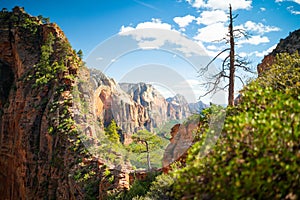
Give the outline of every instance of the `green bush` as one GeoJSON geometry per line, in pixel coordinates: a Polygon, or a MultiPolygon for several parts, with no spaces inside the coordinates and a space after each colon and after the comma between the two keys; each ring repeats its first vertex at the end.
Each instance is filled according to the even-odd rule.
{"type": "Polygon", "coordinates": [[[149,172],[147,176],[146,180],[137,180],[131,185],[129,190],[128,191],[124,191],[118,194],[111,195],[107,197],[107,199],[116,200],[130,200],[140,196],[145,196],[146,194],[149,190],[151,184],[154,180],[157,175],[156,171],[151,173],[149,172]]]}
{"type": "Polygon", "coordinates": [[[120,143],[120,137],[118,132],[119,130],[119,128],[114,120],[111,120],[110,125],[109,123],[108,127],[105,128],[105,133],[110,141],[116,143],[120,143]]]}
{"type": "Polygon", "coordinates": [[[155,180],[151,183],[149,190],[145,196],[146,197],[136,197],[136,199],[145,200],[170,200],[175,198],[172,195],[172,187],[174,182],[174,178],[171,175],[167,174],[162,174],[158,176],[157,176],[155,180]]]}
{"type": "Polygon", "coordinates": [[[173,190],[176,198],[201,199],[295,199],[300,198],[300,125],[300,58],[297,53],[293,55],[282,54],[277,57],[276,61],[264,75],[251,83],[241,93],[242,102],[236,107],[228,110],[223,133],[218,142],[206,157],[200,157],[199,153],[199,149],[203,148],[200,140],[190,149],[186,167],[176,170],[173,174],[175,180],[173,190]]]}

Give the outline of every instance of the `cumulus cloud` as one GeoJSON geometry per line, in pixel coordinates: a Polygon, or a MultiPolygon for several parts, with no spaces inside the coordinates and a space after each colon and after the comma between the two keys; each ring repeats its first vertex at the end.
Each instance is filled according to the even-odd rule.
{"type": "Polygon", "coordinates": [[[280,28],[274,26],[270,26],[262,24],[263,23],[257,23],[252,21],[248,21],[242,25],[235,27],[238,29],[242,29],[250,32],[254,32],[260,34],[268,33],[269,32],[280,31],[280,28]]]}
{"type": "Polygon", "coordinates": [[[121,33],[134,30],[134,28],[129,26],[127,27],[126,28],[123,24],[120,30],[120,34],[121,33]]]}
{"type": "Polygon", "coordinates": [[[276,44],[272,46],[266,50],[261,52],[257,51],[255,51],[250,53],[242,52],[238,54],[242,57],[253,56],[253,55],[257,57],[262,58],[270,53],[276,48],[277,44],[276,44]]]}
{"type": "Polygon", "coordinates": [[[130,31],[137,29],[143,29],[152,28],[157,29],[172,30],[172,26],[171,25],[167,23],[163,23],[160,19],[152,18],[152,21],[144,22],[138,24],[135,28],[130,26],[124,27],[126,26],[122,26],[119,34],[121,34],[125,32],[130,31]]]}
{"type": "Polygon", "coordinates": [[[166,50],[175,51],[184,55],[185,56],[189,57],[193,55],[206,55],[204,46],[200,43],[195,42],[185,37],[179,32],[173,29],[171,25],[167,23],[165,23],[158,19],[153,19],[149,22],[143,22],[136,25],[136,27],[126,27],[122,26],[120,30],[119,35],[124,36],[130,36],[136,41],[139,48],[144,49],[157,49],[161,48],[166,50]]]}
{"type": "Polygon", "coordinates": [[[203,11],[197,19],[197,24],[201,24],[208,25],[219,22],[226,22],[228,17],[227,18],[227,14],[222,10],[215,10],[211,11],[203,11]]]}
{"type": "Polygon", "coordinates": [[[255,35],[257,36],[253,36],[248,39],[245,39],[238,41],[239,46],[240,45],[245,44],[258,45],[263,43],[267,43],[270,42],[269,38],[265,36],[255,35]]]}
{"type": "Polygon", "coordinates": [[[221,0],[223,1],[217,0],[188,0],[186,1],[194,7],[199,9],[200,8],[208,8],[215,9],[228,10],[228,5],[231,4],[233,10],[244,9],[250,9],[251,7],[252,0],[221,0]]]}
{"type": "Polygon", "coordinates": [[[178,24],[182,31],[185,31],[185,27],[189,25],[194,19],[195,21],[195,17],[190,15],[187,15],[183,17],[177,17],[173,18],[173,21],[178,24]]]}
{"type": "Polygon", "coordinates": [[[272,46],[266,50],[261,52],[255,51],[253,54],[258,57],[263,57],[270,53],[276,48],[277,44],[276,44],[272,46]]]}
{"type": "Polygon", "coordinates": [[[221,39],[226,35],[227,31],[228,31],[226,25],[225,27],[224,23],[214,23],[216,24],[211,24],[203,28],[198,29],[198,33],[194,38],[195,40],[205,42],[214,42],[221,39]]]}

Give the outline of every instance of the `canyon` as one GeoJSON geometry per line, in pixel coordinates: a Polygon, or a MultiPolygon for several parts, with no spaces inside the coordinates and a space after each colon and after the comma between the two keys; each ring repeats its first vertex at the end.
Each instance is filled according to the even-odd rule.
{"type": "MultiPolygon", "coordinates": [[[[93,196],[104,200],[107,191],[122,190],[128,190],[135,178],[144,179],[147,175],[146,171],[134,172],[131,165],[123,157],[116,152],[111,152],[116,158],[125,160],[123,163],[114,165],[105,162],[104,155],[98,152],[94,154],[87,149],[102,145],[99,135],[114,120],[118,126],[121,143],[127,145],[132,142],[131,136],[140,130],[145,129],[151,132],[156,132],[168,122],[172,121],[175,125],[169,131],[171,136],[169,144],[166,149],[162,163],[164,168],[158,170],[168,172],[170,163],[177,161],[184,161],[188,149],[194,142],[193,131],[198,130],[201,125],[198,121],[190,123],[181,123],[193,114],[199,114],[207,105],[202,102],[188,103],[182,95],[178,94],[173,97],[167,98],[163,97],[155,87],[146,83],[118,83],[113,79],[108,77],[99,70],[87,68],[68,41],[62,30],[55,24],[39,18],[31,16],[25,12],[23,8],[15,7],[11,13],[4,9],[0,13],[0,154],[0,193],[2,199],[87,199],[93,196]]],[[[281,40],[273,52],[266,56],[258,68],[259,75],[268,69],[268,65],[273,62],[277,53],[284,52],[292,53],[299,50],[300,30],[292,32],[286,39],[281,40]]]]}

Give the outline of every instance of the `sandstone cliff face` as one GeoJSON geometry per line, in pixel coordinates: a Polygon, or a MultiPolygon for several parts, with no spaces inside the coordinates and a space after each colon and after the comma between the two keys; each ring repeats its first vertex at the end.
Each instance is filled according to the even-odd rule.
{"type": "Polygon", "coordinates": [[[80,151],[83,147],[75,143],[77,136],[73,120],[72,101],[73,76],[77,76],[78,59],[68,45],[68,41],[64,36],[62,31],[54,24],[44,24],[36,18],[28,15],[20,8],[15,8],[13,12],[1,11],[0,16],[0,92],[1,96],[0,101],[0,193],[2,199],[84,199],[83,187],[75,182],[73,176],[78,168],[79,159],[83,158],[84,154],[76,152],[75,148],[80,151]],[[54,40],[43,51],[43,47],[52,33],[54,40]],[[49,54],[49,59],[41,57],[49,54]],[[50,62],[42,63],[43,59],[50,62]],[[57,71],[52,68],[57,66],[57,71]],[[48,64],[52,67],[47,68],[48,64]]]}
{"type": "Polygon", "coordinates": [[[277,53],[287,53],[291,54],[296,52],[296,51],[300,52],[300,29],[289,34],[289,36],[284,39],[281,39],[274,50],[268,55],[266,55],[262,61],[262,63],[257,66],[257,70],[259,75],[264,71],[267,70],[268,66],[272,64],[273,63],[277,53]]]}
{"type": "Polygon", "coordinates": [[[207,106],[201,102],[193,103],[189,104],[182,95],[177,94],[177,95],[171,98],[165,99],[152,85],[144,83],[116,83],[113,79],[106,77],[101,71],[94,69],[90,69],[91,79],[91,83],[94,90],[94,102],[95,112],[99,122],[103,127],[107,126],[113,118],[122,130],[123,143],[127,144],[131,142],[131,135],[141,129],[145,129],[152,131],[168,122],[173,120],[180,121],[185,119],[194,113],[198,113],[207,106]]]}
{"type": "Polygon", "coordinates": [[[180,120],[185,119],[191,115],[190,108],[189,110],[189,105],[184,96],[178,94],[174,96],[174,97],[166,99],[166,100],[168,103],[167,115],[169,119],[174,120],[180,120]]]}
{"type": "Polygon", "coordinates": [[[125,144],[130,142],[130,138],[132,133],[136,132],[140,129],[145,128],[152,132],[153,128],[149,115],[149,114],[146,108],[134,100],[124,91],[121,88],[113,79],[107,78],[101,71],[91,69],[91,81],[94,88],[94,102],[96,115],[101,123],[106,126],[114,119],[118,125],[122,130],[125,144]]]}
{"type": "Polygon", "coordinates": [[[164,172],[166,172],[170,169],[170,165],[176,161],[181,161],[179,162],[185,163],[185,161],[187,154],[188,149],[190,148],[194,141],[195,133],[198,131],[199,127],[199,122],[195,121],[187,124],[177,124],[172,128],[170,133],[171,135],[170,143],[165,150],[163,158],[163,168],[164,172]]]}
{"type": "Polygon", "coordinates": [[[150,118],[152,128],[155,128],[161,125],[168,120],[167,112],[168,104],[163,96],[151,85],[143,83],[120,83],[121,88],[129,94],[133,99],[136,102],[144,107],[150,118]]]}

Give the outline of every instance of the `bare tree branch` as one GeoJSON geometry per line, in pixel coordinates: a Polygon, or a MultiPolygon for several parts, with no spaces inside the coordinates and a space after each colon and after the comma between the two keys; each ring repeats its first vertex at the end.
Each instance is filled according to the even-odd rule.
{"type": "Polygon", "coordinates": [[[225,41],[229,47],[221,51],[203,68],[198,71],[199,76],[204,75],[204,73],[208,72],[209,67],[216,59],[220,57],[220,55],[228,51],[229,53],[222,62],[221,67],[218,72],[212,75],[210,73],[209,76],[210,76],[207,82],[200,85],[204,85],[208,90],[205,94],[201,95],[201,97],[207,96],[209,94],[215,94],[219,90],[223,90],[229,87],[228,92],[228,104],[233,107],[234,103],[234,92],[235,78],[239,79],[244,86],[245,84],[242,78],[238,75],[239,69],[247,72],[254,73],[252,69],[248,66],[249,62],[245,59],[235,53],[235,47],[237,44],[235,40],[239,38],[244,38],[249,39],[249,34],[244,30],[239,28],[234,30],[233,24],[234,20],[238,17],[238,14],[233,16],[232,13],[232,8],[229,4],[229,22],[228,31],[225,37],[218,41],[220,42],[225,41]],[[224,86],[219,86],[221,82],[226,82],[225,79],[229,79],[228,84],[224,86]]]}
{"type": "Polygon", "coordinates": [[[209,65],[210,65],[223,53],[231,49],[229,48],[227,48],[223,50],[216,55],[204,68],[199,70],[198,73],[201,73],[200,76],[204,74],[208,69],[209,65]]]}
{"type": "Polygon", "coordinates": [[[239,79],[243,85],[244,87],[245,85],[245,84],[241,77],[236,75],[235,77],[239,79]]]}
{"type": "Polygon", "coordinates": [[[241,29],[235,29],[234,28],[233,33],[238,32],[235,36],[237,38],[245,37],[248,41],[249,37],[249,35],[245,30],[241,29]],[[243,36],[240,36],[241,35],[243,36]]]}
{"type": "Polygon", "coordinates": [[[230,55],[229,55],[223,60],[222,67],[222,71],[225,71],[225,66],[227,62],[230,57],[230,55]]]}

